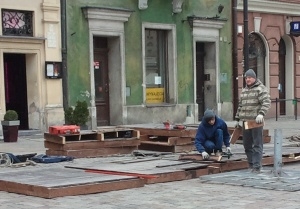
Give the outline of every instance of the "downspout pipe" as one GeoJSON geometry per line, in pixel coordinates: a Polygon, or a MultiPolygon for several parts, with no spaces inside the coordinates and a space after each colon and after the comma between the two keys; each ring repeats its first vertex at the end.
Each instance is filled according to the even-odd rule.
{"type": "Polygon", "coordinates": [[[235,117],[236,111],[238,107],[238,100],[239,102],[238,96],[239,98],[238,91],[238,56],[237,37],[237,0],[232,0],[232,61],[233,65],[232,74],[232,85],[233,93],[232,91],[233,99],[233,120],[235,117]]]}
{"type": "Polygon", "coordinates": [[[60,0],[61,6],[61,35],[62,53],[62,78],[63,96],[63,107],[65,111],[69,106],[68,95],[68,79],[67,60],[67,31],[66,27],[67,23],[66,16],[66,0],[60,0]]]}
{"type": "Polygon", "coordinates": [[[248,32],[249,34],[248,27],[248,0],[243,0],[243,6],[244,24],[244,70],[243,75],[249,68],[249,39],[248,32]]]}

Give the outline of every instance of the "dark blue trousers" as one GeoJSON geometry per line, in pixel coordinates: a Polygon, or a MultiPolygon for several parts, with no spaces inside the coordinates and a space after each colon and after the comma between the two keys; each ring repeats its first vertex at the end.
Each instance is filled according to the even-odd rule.
{"type": "Polygon", "coordinates": [[[205,141],[204,146],[206,152],[210,154],[214,152],[215,154],[217,151],[222,152],[223,140],[223,133],[222,129],[217,129],[217,130],[214,135],[214,137],[213,139],[209,139],[205,141]]]}

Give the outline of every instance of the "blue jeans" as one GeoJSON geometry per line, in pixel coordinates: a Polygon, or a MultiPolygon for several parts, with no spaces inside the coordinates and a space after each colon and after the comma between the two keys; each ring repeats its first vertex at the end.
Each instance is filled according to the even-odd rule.
{"type": "Polygon", "coordinates": [[[218,151],[222,152],[223,140],[223,133],[222,129],[217,129],[214,135],[214,137],[213,139],[209,139],[204,142],[204,147],[206,152],[210,154],[214,152],[214,153],[218,151]]]}

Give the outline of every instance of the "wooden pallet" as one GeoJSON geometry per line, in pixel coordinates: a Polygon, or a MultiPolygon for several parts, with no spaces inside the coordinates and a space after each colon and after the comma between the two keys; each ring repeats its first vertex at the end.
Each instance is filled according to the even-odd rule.
{"type": "Polygon", "coordinates": [[[139,131],[140,133],[140,135],[164,136],[171,137],[187,137],[194,138],[196,134],[197,130],[198,129],[193,128],[180,130],[181,129],[172,129],[170,130],[162,128],[148,128],[142,127],[144,128],[138,127],[133,127],[134,129],[139,131]]]}
{"type": "Polygon", "coordinates": [[[108,140],[126,139],[131,138],[140,138],[140,132],[137,130],[125,128],[98,128],[97,131],[97,139],[101,141],[108,140]]]}
{"type": "Polygon", "coordinates": [[[123,176],[117,175],[97,174],[85,172],[84,170],[80,170],[63,168],[53,168],[49,169],[41,168],[34,172],[31,170],[14,171],[8,172],[0,177],[0,191],[4,191],[14,193],[46,198],[52,198],[75,195],[91,194],[96,193],[126,189],[142,187],[145,185],[145,180],[137,177],[123,176]]]}
{"type": "Polygon", "coordinates": [[[77,158],[90,157],[100,157],[119,154],[130,154],[132,151],[137,149],[140,144],[139,136],[139,132],[134,130],[122,129],[107,129],[105,130],[91,131],[83,132],[79,134],[57,135],[46,133],[44,135],[45,140],[44,143],[45,148],[47,148],[46,153],[48,155],[58,155],[69,156],[77,158]]]}
{"type": "Polygon", "coordinates": [[[141,143],[138,148],[142,150],[147,150],[165,152],[171,152],[175,153],[180,152],[189,152],[195,150],[194,139],[197,129],[170,129],[151,127],[153,128],[141,127],[132,127],[140,132],[140,139],[141,143]]]}

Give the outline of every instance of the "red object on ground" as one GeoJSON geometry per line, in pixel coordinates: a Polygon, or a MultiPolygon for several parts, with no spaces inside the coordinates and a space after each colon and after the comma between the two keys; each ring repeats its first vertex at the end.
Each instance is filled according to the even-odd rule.
{"type": "Polygon", "coordinates": [[[50,126],[49,129],[49,133],[52,134],[76,134],[80,133],[80,127],[75,125],[64,125],[62,126],[50,126]]]}

